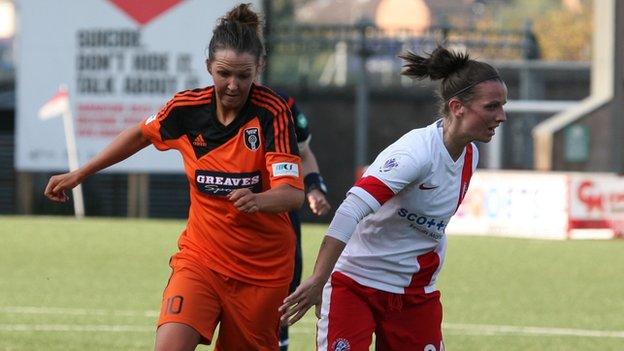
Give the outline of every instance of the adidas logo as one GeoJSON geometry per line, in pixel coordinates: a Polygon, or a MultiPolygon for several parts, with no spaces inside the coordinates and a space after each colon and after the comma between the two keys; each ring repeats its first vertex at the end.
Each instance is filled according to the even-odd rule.
{"type": "Polygon", "coordinates": [[[197,136],[192,143],[195,146],[202,147],[206,147],[207,145],[202,135],[201,134],[197,136]]]}

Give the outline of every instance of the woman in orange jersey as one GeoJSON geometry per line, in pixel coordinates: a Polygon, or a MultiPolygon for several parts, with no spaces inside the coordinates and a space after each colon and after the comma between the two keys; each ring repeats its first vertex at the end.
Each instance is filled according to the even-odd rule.
{"type": "Polygon", "coordinates": [[[262,68],[264,49],[259,32],[259,17],[246,5],[239,5],[222,18],[214,30],[208,51],[207,68],[214,80],[214,86],[178,93],[155,115],[121,133],[107,148],[77,171],[51,177],[44,194],[53,201],[67,201],[65,191],[76,186],[91,174],[123,160],[151,143],[160,150],[176,149],[182,154],[186,174],[190,184],[191,201],[188,223],[178,242],[179,250],[171,259],[172,275],[164,291],[156,338],[155,350],[194,350],[199,343],[211,344],[216,325],[221,326],[215,348],[222,350],[278,350],[279,306],[287,294],[293,270],[294,235],[287,212],[300,207],[304,199],[301,165],[290,110],[284,101],[268,88],[253,83],[262,68]]]}

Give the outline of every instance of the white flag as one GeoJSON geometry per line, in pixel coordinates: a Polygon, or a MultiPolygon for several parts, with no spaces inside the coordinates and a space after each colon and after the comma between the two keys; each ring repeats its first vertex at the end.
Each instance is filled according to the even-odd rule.
{"type": "Polygon", "coordinates": [[[70,107],[69,102],[69,95],[67,89],[63,87],[60,87],[56,95],[52,98],[44,105],[40,108],[39,113],[39,118],[43,120],[47,120],[52,118],[57,117],[68,111],[70,107]]]}

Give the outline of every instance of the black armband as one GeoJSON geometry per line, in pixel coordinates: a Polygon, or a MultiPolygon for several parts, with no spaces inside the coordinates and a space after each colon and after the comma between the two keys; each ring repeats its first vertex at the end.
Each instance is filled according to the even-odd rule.
{"type": "Polygon", "coordinates": [[[326,195],[327,193],[327,186],[322,176],[319,173],[314,172],[307,174],[304,178],[305,192],[308,193],[312,190],[317,189],[326,195]]]}

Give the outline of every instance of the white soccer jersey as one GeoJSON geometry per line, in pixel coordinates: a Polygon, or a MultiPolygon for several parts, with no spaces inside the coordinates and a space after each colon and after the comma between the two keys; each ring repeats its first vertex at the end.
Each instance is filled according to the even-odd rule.
{"type": "Polygon", "coordinates": [[[444,260],[446,245],[445,227],[461,202],[467,190],[471,176],[478,162],[478,152],[475,144],[469,143],[457,161],[453,161],[443,143],[442,134],[442,119],[426,127],[410,131],[380,153],[361,178],[349,191],[364,200],[375,211],[360,221],[336,264],[335,270],[342,272],[363,285],[394,293],[428,293],[436,290],[435,281],[444,260]]]}

